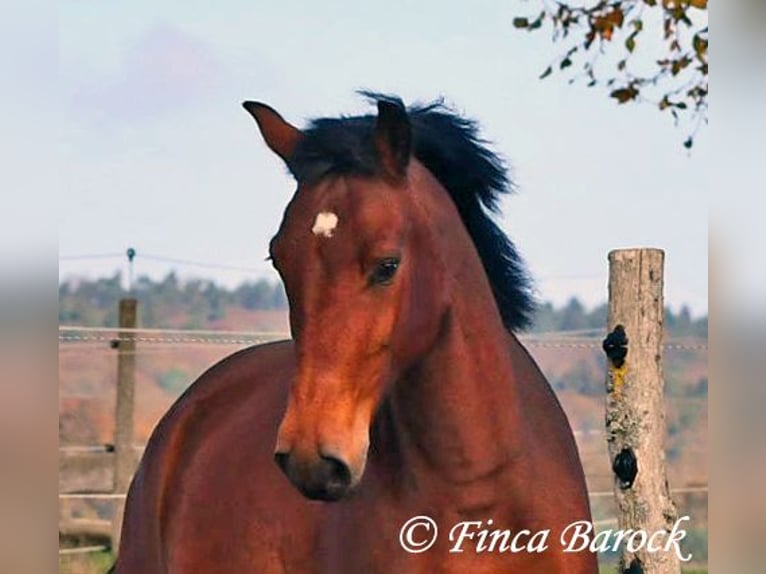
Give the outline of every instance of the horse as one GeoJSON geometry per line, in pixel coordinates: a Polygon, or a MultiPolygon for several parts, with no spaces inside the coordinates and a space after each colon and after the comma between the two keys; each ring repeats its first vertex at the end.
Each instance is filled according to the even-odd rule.
{"type": "Polygon", "coordinates": [[[528,324],[534,309],[533,284],[515,245],[493,220],[501,197],[513,190],[504,162],[480,136],[478,125],[439,101],[407,107],[395,96],[366,92],[378,113],[315,120],[300,130],[263,102],[244,102],[268,147],[282,159],[298,184],[268,251],[288,298],[291,339],[245,348],[210,368],[180,396],[155,428],[128,492],[115,572],[144,574],[213,572],[310,573],[520,572],[577,574],[598,572],[594,552],[568,552],[561,540],[573,523],[592,520],[583,471],[569,422],[546,378],[514,334],[528,324]]]}

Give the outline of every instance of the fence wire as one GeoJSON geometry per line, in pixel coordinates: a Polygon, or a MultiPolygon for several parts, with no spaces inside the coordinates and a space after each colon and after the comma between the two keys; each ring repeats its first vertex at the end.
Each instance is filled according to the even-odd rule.
{"type": "MultiPolygon", "coordinates": [[[[105,327],[60,326],[58,340],[62,343],[106,343],[117,345],[121,342],[180,344],[243,345],[258,344],[291,338],[288,332],[257,332],[167,329],[125,329],[105,327]]],[[[564,349],[601,349],[602,336],[592,335],[592,330],[582,332],[565,331],[523,335],[518,338],[526,346],[537,348],[564,349]]],[[[706,342],[683,339],[668,342],[663,345],[663,349],[670,351],[707,351],[708,347],[706,342]]]]}

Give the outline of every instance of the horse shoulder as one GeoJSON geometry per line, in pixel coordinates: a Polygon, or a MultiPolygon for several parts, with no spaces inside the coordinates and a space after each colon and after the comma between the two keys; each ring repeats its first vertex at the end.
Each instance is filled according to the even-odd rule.
{"type": "MultiPolygon", "coordinates": [[[[306,504],[292,489],[273,463],[272,452],[278,424],[284,408],[290,378],[295,370],[292,342],[284,341],[249,348],[227,357],[200,376],[175,403],[157,425],[148,443],[128,496],[117,572],[163,572],[171,568],[204,561],[212,568],[223,563],[239,562],[251,566],[254,554],[279,566],[283,561],[280,551],[279,529],[274,528],[295,506],[306,504]],[[277,500],[285,504],[284,513],[277,509],[277,500]],[[232,542],[239,549],[232,553],[232,542]]],[[[265,565],[260,571],[282,571],[265,565]]]]}

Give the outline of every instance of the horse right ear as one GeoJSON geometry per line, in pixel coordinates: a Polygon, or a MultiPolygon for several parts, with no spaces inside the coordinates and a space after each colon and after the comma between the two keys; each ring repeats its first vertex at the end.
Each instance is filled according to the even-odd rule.
{"type": "Polygon", "coordinates": [[[411,127],[407,112],[401,101],[397,100],[384,100],[377,101],[378,115],[376,120],[374,137],[377,150],[384,170],[388,176],[396,180],[401,179],[405,176],[412,149],[412,138],[411,127]]]}
{"type": "Polygon", "coordinates": [[[254,118],[268,147],[288,163],[297,144],[303,136],[302,132],[284,120],[280,114],[270,107],[260,102],[246,101],[242,105],[254,118]]]}

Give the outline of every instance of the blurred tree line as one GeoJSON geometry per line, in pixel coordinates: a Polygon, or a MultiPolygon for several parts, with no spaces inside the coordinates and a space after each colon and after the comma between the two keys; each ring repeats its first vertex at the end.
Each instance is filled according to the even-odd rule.
{"type": "MultiPolygon", "coordinates": [[[[578,299],[573,297],[563,306],[557,309],[550,301],[540,305],[535,316],[535,323],[529,331],[535,333],[557,331],[585,331],[590,330],[599,332],[604,330],[607,320],[608,304],[604,303],[588,311],[578,299]]],[[[668,307],[665,308],[665,327],[667,335],[671,337],[684,337],[707,338],[708,324],[708,317],[693,318],[689,307],[685,305],[677,313],[668,307]]]]}
{"type": "Polygon", "coordinates": [[[233,289],[220,286],[213,281],[202,279],[181,280],[172,271],[161,280],[155,281],[146,276],[139,277],[134,283],[132,291],[128,293],[124,288],[121,273],[116,273],[113,277],[93,280],[69,280],[59,285],[59,324],[112,327],[117,325],[117,305],[120,298],[131,296],[139,300],[139,323],[142,327],[153,328],[167,327],[169,316],[183,314],[189,316],[184,325],[188,328],[203,328],[210,323],[223,318],[228,311],[237,309],[254,310],[287,309],[287,301],[281,283],[262,279],[252,282],[246,282],[233,289]]]}
{"type": "MultiPolygon", "coordinates": [[[[287,300],[281,283],[262,279],[252,282],[246,282],[232,289],[217,285],[214,281],[201,279],[181,280],[173,271],[157,282],[143,275],[135,281],[131,295],[139,300],[140,326],[150,328],[168,327],[168,317],[184,313],[188,317],[187,326],[195,328],[202,328],[236,310],[278,310],[287,308],[287,300]]],[[[112,327],[117,325],[117,306],[119,298],[127,296],[120,272],[111,277],[92,280],[69,280],[59,284],[59,324],[112,327]]],[[[558,308],[549,302],[540,305],[530,332],[569,331],[592,330],[598,333],[605,328],[607,312],[606,303],[589,310],[576,298],[571,298],[567,304],[558,308]]],[[[684,306],[677,314],[666,308],[665,322],[668,335],[674,337],[707,337],[707,317],[693,318],[688,307],[684,306]]]]}

